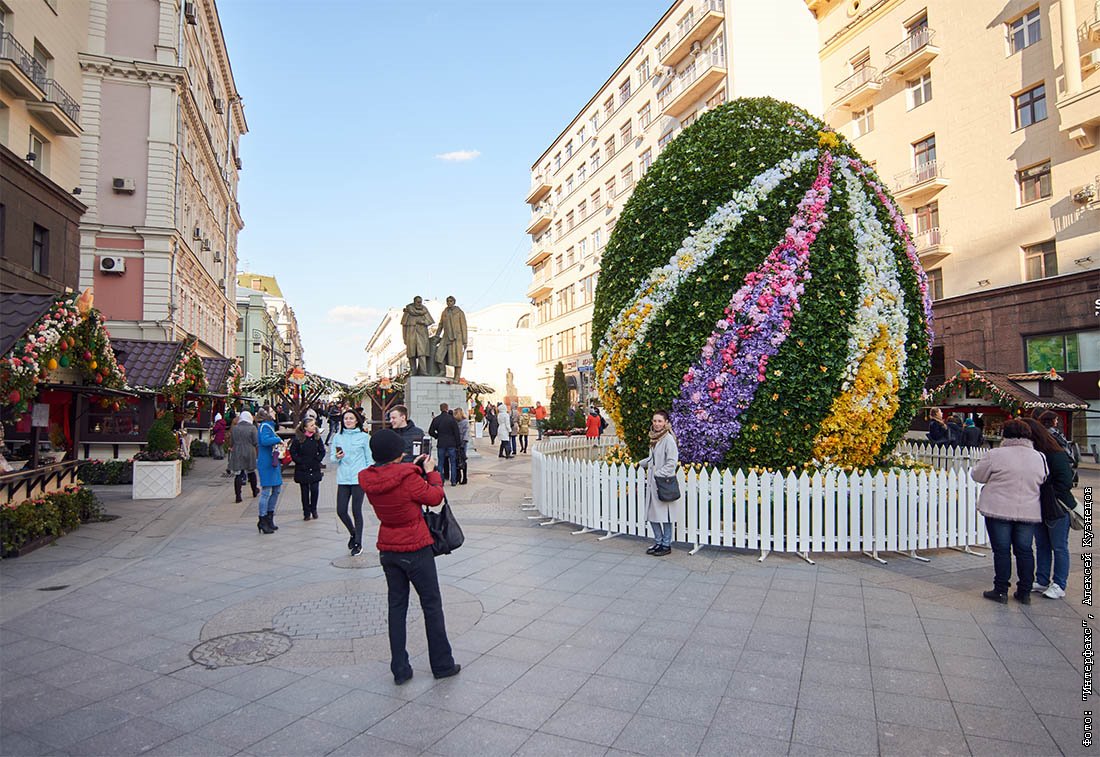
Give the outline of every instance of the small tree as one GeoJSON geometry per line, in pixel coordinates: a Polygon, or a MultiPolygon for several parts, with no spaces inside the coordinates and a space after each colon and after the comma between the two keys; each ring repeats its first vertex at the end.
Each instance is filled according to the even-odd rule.
{"type": "Polygon", "coordinates": [[[166,413],[150,425],[147,436],[146,452],[163,453],[178,451],[179,443],[172,429],[172,419],[170,414],[166,413]]]}
{"type": "Polygon", "coordinates": [[[568,429],[569,393],[566,382],[563,363],[559,361],[555,368],[552,393],[550,401],[550,411],[548,421],[548,429],[563,431],[568,429]]]}

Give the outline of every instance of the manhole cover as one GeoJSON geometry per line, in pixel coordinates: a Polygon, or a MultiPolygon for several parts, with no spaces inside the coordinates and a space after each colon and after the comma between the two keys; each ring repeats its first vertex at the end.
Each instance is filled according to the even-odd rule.
{"type": "MultiPolygon", "coordinates": [[[[349,595],[337,595],[318,598],[284,608],[273,618],[273,629],[292,638],[333,639],[361,638],[387,632],[388,602],[386,597],[369,593],[360,593],[349,595]]],[[[412,621],[422,617],[416,596],[413,592],[408,608],[407,621],[412,621]]]]}
{"type": "Polygon", "coordinates": [[[274,658],[290,650],[292,642],[286,635],[268,630],[263,631],[243,632],[213,638],[195,647],[189,655],[192,660],[209,668],[254,664],[274,658]]]}

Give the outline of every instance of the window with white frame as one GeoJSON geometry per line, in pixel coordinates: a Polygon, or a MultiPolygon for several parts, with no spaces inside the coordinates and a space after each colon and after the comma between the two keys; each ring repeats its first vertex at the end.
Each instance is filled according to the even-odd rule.
{"type": "Polygon", "coordinates": [[[577,178],[578,184],[582,184],[586,181],[587,175],[587,168],[586,164],[582,162],[578,167],[577,172],[577,178]]]}
{"type": "Polygon", "coordinates": [[[928,285],[928,290],[930,295],[933,300],[938,300],[943,299],[943,274],[942,269],[934,269],[927,271],[928,285]]]}
{"type": "Polygon", "coordinates": [[[600,207],[601,203],[601,191],[598,187],[592,193],[590,197],[591,201],[592,211],[594,213],[598,211],[600,207]]]}
{"type": "Polygon", "coordinates": [[[1047,118],[1047,109],[1045,97],[1045,84],[1040,84],[1013,97],[1014,103],[1015,125],[1017,129],[1023,128],[1047,118]]]}
{"type": "Polygon", "coordinates": [[[631,80],[628,76],[619,86],[619,103],[621,107],[631,96],[631,80]]]}
{"type": "Polygon", "coordinates": [[[605,182],[605,192],[609,201],[616,196],[616,177],[613,176],[605,182]]]}
{"type": "Polygon", "coordinates": [[[1040,243],[1023,247],[1025,274],[1026,280],[1031,281],[1054,276],[1058,274],[1056,247],[1054,239],[1040,243]]]}
{"type": "Polygon", "coordinates": [[[603,249],[603,236],[602,229],[597,228],[592,232],[593,249],[597,252],[603,249]]]}
{"type": "Polygon", "coordinates": [[[932,81],[930,71],[912,80],[906,82],[908,109],[911,110],[924,104],[932,99],[932,81]]]}
{"type": "Polygon", "coordinates": [[[604,105],[604,117],[605,121],[614,113],[615,109],[615,104],[614,95],[611,95],[605,100],[604,105]]]}
{"type": "Polygon", "coordinates": [[[567,178],[565,184],[565,194],[568,195],[573,191],[574,187],[574,177],[571,173],[567,178]]]}
{"type": "Polygon", "coordinates": [[[577,252],[579,259],[583,260],[587,254],[587,238],[581,238],[577,243],[577,252]]]}
{"type": "Polygon", "coordinates": [[[633,188],[634,183],[633,174],[633,164],[629,164],[621,170],[620,176],[622,181],[622,192],[626,192],[633,188]]]}
{"type": "Polygon", "coordinates": [[[609,160],[615,155],[615,136],[613,133],[604,143],[604,159],[609,160]]]}
{"type": "Polygon", "coordinates": [[[1010,53],[1013,54],[1041,40],[1041,24],[1039,8],[1035,8],[1007,24],[1007,31],[1010,53]]]}
{"type": "Polygon", "coordinates": [[[853,112],[852,116],[853,130],[853,136],[857,138],[866,134],[873,130],[874,126],[873,106],[869,105],[866,109],[853,112]]]}
{"type": "Polygon", "coordinates": [[[632,120],[627,120],[620,128],[620,143],[625,146],[632,138],[632,120]]]}
{"type": "Polygon", "coordinates": [[[601,157],[598,150],[591,154],[590,159],[590,164],[591,170],[595,173],[598,169],[600,165],[601,161],[601,157]]]}
{"type": "Polygon", "coordinates": [[[573,151],[573,141],[571,140],[566,143],[564,150],[565,156],[565,161],[572,157],[573,151]]]}
{"type": "Polygon", "coordinates": [[[579,222],[583,222],[583,221],[587,216],[587,203],[585,200],[581,200],[577,207],[577,217],[579,222]]]}
{"type": "Polygon", "coordinates": [[[562,161],[562,157],[560,152],[554,155],[554,170],[556,171],[561,168],[562,161]]]}
{"type": "Polygon", "coordinates": [[[648,169],[652,163],[652,148],[647,148],[641,155],[639,160],[640,174],[644,174],[648,169]]]}
{"type": "Polygon", "coordinates": [[[636,68],[636,70],[638,77],[639,87],[650,79],[650,62],[647,56],[636,68]]]}
{"type": "Polygon", "coordinates": [[[650,102],[647,101],[643,107],[638,111],[639,121],[639,127],[644,130],[648,127],[651,121],[651,107],[650,102]]]}
{"type": "Polygon", "coordinates": [[[1019,188],[1021,205],[1052,197],[1051,164],[1048,160],[1018,171],[1017,176],[1017,181],[1019,188]]]}

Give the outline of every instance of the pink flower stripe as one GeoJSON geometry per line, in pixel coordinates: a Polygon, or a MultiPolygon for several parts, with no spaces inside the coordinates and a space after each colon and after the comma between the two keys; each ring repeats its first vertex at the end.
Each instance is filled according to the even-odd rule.
{"type": "Polygon", "coordinates": [[[888,210],[894,229],[905,243],[905,253],[916,276],[921,297],[928,337],[928,348],[930,352],[934,343],[932,302],[928,289],[927,275],[920,261],[908,227],[894,202],[878,182],[871,177],[863,163],[854,159],[849,159],[849,164],[866,182],[878,198],[888,210]]]}
{"type": "Polygon", "coordinates": [[[765,380],[767,364],[790,334],[792,317],[800,308],[798,299],[811,275],[808,266],[810,247],[827,219],[826,207],[831,193],[832,155],[826,152],[820,159],[817,177],[800,202],[781,241],[771,252],[760,268],[748,274],[742,287],[735,293],[702,350],[701,356],[684,376],[680,396],[673,401],[672,423],[686,460],[720,463],[741,430],[740,415],[750,406],[761,383],[765,380]]]}

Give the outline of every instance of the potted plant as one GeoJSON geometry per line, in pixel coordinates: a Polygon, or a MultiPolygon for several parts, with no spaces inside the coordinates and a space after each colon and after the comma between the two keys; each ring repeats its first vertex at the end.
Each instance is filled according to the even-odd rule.
{"type": "Polygon", "coordinates": [[[177,439],[171,428],[171,415],[166,413],[159,416],[149,428],[145,449],[134,456],[132,494],[133,499],[163,499],[176,498],[182,491],[182,462],[177,439]]]}

